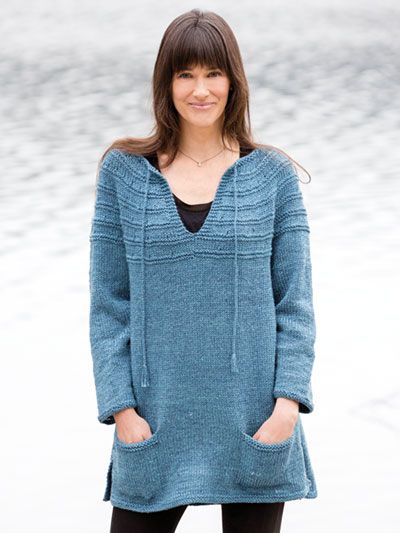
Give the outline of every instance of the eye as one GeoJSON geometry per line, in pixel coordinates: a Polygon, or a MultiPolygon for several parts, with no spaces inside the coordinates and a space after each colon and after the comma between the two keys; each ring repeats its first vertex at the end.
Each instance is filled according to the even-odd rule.
{"type": "MultiPolygon", "coordinates": [[[[188,72],[181,72],[183,73],[179,73],[178,72],[177,77],[180,78],[188,76],[190,76],[192,75],[188,72]]],[[[210,71],[209,75],[214,75],[215,73],[218,77],[219,74],[221,77],[222,73],[222,72],[218,70],[216,70],[211,72],[210,71]]]]}

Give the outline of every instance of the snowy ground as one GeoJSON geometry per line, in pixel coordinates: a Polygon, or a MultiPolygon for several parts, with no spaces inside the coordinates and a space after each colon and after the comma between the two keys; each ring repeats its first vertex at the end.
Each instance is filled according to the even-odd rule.
{"type": "MultiPolygon", "coordinates": [[[[29,530],[36,533],[70,532],[95,533],[108,531],[112,506],[101,501],[113,428],[98,424],[88,337],[88,238],[97,161],[104,148],[118,136],[148,134],[151,126],[150,78],[161,35],[172,19],[195,6],[213,10],[224,16],[238,37],[251,90],[252,125],[257,139],[283,148],[312,173],[312,183],[301,186],[310,218],[317,339],[313,383],[315,412],[302,416],[319,490],[319,498],[286,503],[281,533],[394,533],[399,530],[400,466],[398,455],[400,426],[399,341],[400,258],[399,45],[400,6],[394,0],[375,3],[371,1],[335,2],[247,1],[245,18],[242,5],[219,1],[196,4],[176,0],[169,3],[91,0],[25,2],[20,0],[6,3],[0,9],[0,29],[3,37],[0,55],[2,171],[0,177],[0,285],[2,305],[0,318],[2,369],[0,385],[3,413],[1,509],[3,530],[9,533],[29,530]],[[156,8],[159,17],[150,19],[156,8]]],[[[180,533],[221,532],[219,505],[188,508],[176,530],[180,533]]]]}

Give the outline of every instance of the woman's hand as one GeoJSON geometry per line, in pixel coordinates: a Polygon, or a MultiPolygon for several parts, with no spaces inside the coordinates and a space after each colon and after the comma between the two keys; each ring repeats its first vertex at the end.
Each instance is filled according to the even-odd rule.
{"type": "Polygon", "coordinates": [[[298,402],[288,399],[278,398],[279,402],[276,403],[274,410],[270,417],[264,422],[253,436],[253,438],[263,443],[270,444],[278,443],[289,438],[293,433],[296,422],[299,415],[298,402]]]}
{"type": "Polygon", "coordinates": [[[137,414],[133,408],[126,408],[113,415],[116,422],[118,439],[128,444],[139,442],[150,438],[152,434],[150,426],[146,420],[137,414]]]}

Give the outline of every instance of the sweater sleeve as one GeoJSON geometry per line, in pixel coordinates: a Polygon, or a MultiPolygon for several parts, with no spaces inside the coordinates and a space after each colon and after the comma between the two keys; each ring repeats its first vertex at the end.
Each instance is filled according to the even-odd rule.
{"type": "Polygon", "coordinates": [[[98,410],[98,420],[102,423],[110,425],[116,423],[112,414],[128,407],[136,407],[137,403],[133,392],[130,356],[130,299],[129,274],[123,238],[116,192],[116,178],[105,164],[113,154],[109,152],[104,159],[100,168],[96,188],[96,196],[90,236],[90,264],[89,273],[90,295],[90,342],[98,410]]]}
{"type": "Polygon", "coordinates": [[[271,275],[275,306],[277,331],[276,350],[276,368],[274,388],[274,398],[285,397],[299,402],[299,413],[311,413],[314,409],[314,405],[311,384],[311,376],[315,356],[314,347],[316,332],[313,304],[312,273],[310,255],[309,224],[297,175],[292,166],[290,170],[285,172],[277,190],[271,263],[271,275]]]}

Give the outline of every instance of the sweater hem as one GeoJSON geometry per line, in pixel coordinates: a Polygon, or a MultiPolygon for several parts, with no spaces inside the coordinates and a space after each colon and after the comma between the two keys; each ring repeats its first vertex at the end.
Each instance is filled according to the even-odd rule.
{"type": "Polygon", "coordinates": [[[214,505],[226,503],[268,503],[284,501],[289,501],[299,499],[312,499],[317,498],[318,494],[317,489],[306,491],[298,491],[284,496],[282,495],[273,496],[233,494],[200,493],[190,496],[184,496],[158,503],[149,503],[145,505],[135,504],[131,502],[127,502],[114,497],[103,499],[103,501],[110,501],[111,505],[128,510],[140,512],[154,512],[164,510],[181,505],[214,505]]]}

